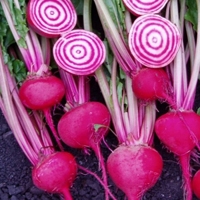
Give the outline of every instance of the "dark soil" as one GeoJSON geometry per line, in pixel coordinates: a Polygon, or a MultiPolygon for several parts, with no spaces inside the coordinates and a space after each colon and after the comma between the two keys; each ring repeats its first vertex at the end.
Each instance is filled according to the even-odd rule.
{"type": "MultiPolygon", "coordinates": [[[[33,184],[31,178],[31,165],[19,147],[2,114],[0,114],[0,200],[57,200],[61,198],[57,195],[48,194],[36,188],[33,184]]],[[[155,147],[162,155],[164,162],[164,168],[161,176],[154,188],[147,192],[143,199],[144,200],[183,200],[183,189],[182,185],[181,172],[177,161],[172,154],[164,149],[157,139],[155,139],[155,147]]],[[[104,191],[100,184],[96,180],[95,178],[80,171],[71,190],[74,200],[104,200],[104,191]]],[[[98,170],[98,162],[92,151],[89,155],[85,155],[83,151],[66,148],[66,149],[75,155],[79,164],[86,167],[94,172],[100,173],[98,170]]],[[[111,188],[118,200],[125,200],[123,193],[114,187],[113,183],[110,181],[111,188]]],[[[117,144],[116,138],[110,133],[106,138],[106,142],[114,149],[117,144]]],[[[106,147],[102,144],[102,151],[106,159],[109,153],[106,147]]],[[[194,196],[193,200],[197,200],[194,196]]]]}
{"type": "MultiPolygon", "coordinates": [[[[31,177],[31,172],[32,166],[21,150],[16,141],[13,134],[10,130],[0,110],[0,200],[59,200],[60,198],[57,194],[52,195],[40,190],[33,185],[31,177]]],[[[162,156],[164,162],[164,166],[162,174],[156,185],[151,190],[147,192],[143,198],[143,200],[183,200],[183,186],[180,167],[179,166],[177,160],[172,153],[168,152],[162,145],[156,137],[154,146],[162,156]]],[[[97,180],[92,176],[79,171],[78,175],[71,190],[74,200],[104,200],[104,190],[97,180]]],[[[101,176],[98,166],[98,162],[93,152],[90,150],[90,155],[86,155],[82,150],[72,149],[66,146],[66,150],[75,155],[78,163],[101,176]]],[[[109,180],[111,190],[118,200],[126,200],[123,193],[115,187],[111,180],[109,180]]],[[[112,150],[117,146],[117,140],[113,134],[109,133],[105,140],[112,150]]],[[[106,160],[110,152],[107,147],[102,143],[101,149],[106,160]]],[[[195,111],[200,105],[200,94],[197,94],[195,105],[195,111]]],[[[158,103],[157,108],[163,112],[166,112],[162,108],[166,106],[158,103]]],[[[95,95],[92,100],[98,100],[102,101],[102,97],[95,95]]],[[[92,91],[93,94],[97,88],[93,84],[92,91]]],[[[200,166],[195,166],[194,163],[192,167],[198,169],[200,166]]],[[[193,196],[193,200],[197,200],[197,198],[193,196]]]]}

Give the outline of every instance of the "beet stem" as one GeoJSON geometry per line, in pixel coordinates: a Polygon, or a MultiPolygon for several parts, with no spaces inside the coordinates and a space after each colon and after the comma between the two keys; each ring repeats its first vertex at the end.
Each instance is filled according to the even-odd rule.
{"type": "Polygon", "coordinates": [[[70,192],[68,188],[65,188],[62,190],[63,200],[73,200],[73,199],[70,192]]]}
{"type": "Polygon", "coordinates": [[[166,100],[166,101],[170,106],[172,109],[177,110],[177,106],[174,100],[173,101],[173,97],[172,99],[168,94],[163,93],[162,95],[164,100],[166,100]]]}
{"type": "Polygon", "coordinates": [[[185,199],[186,200],[192,200],[192,193],[191,182],[190,165],[190,153],[187,153],[187,154],[180,156],[179,157],[179,162],[182,169],[182,173],[183,177],[185,183],[184,183],[185,199]]]}
{"type": "Polygon", "coordinates": [[[50,109],[44,109],[43,111],[45,116],[45,120],[46,118],[47,123],[50,128],[57,143],[61,151],[64,151],[64,149],[62,145],[59,136],[58,138],[58,134],[55,128],[52,117],[51,116],[50,109]]]}
{"type": "Polygon", "coordinates": [[[103,186],[104,190],[107,191],[107,192],[113,200],[117,200],[115,197],[111,192],[107,186],[108,185],[105,185],[103,181],[97,176],[98,175],[93,172],[87,169],[86,168],[79,165],[78,167],[80,167],[78,168],[85,172],[95,177],[99,183],[103,186]]]}
{"type": "MultiPolygon", "coordinates": [[[[104,159],[100,150],[99,143],[95,144],[97,145],[92,145],[92,148],[95,153],[95,154],[97,157],[99,161],[100,166],[102,171],[102,178],[104,183],[107,188],[108,188],[107,175],[105,165],[104,159]]],[[[108,192],[109,191],[105,190],[105,200],[109,200],[109,197],[108,192]]]]}

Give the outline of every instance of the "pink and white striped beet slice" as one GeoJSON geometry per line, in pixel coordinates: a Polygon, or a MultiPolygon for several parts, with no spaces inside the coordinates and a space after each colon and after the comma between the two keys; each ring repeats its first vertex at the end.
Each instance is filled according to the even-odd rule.
{"type": "Polygon", "coordinates": [[[134,22],[130,30],[128,41],[130,50],[135,59],[145,66],[147,67],[156,68],[167,66],[168,64],[172,62],[176,55],[180,46],[182,38],[178,29],[174,24],[165,18],[159,15],[155,14],[147,14],[149,15],[144,15],[137,18],[134,22]]]}
{"type": "Polygon", "coordinates": [[[65,35],[59,38],[56,42],[53,47],[53,55],[55,60],[59,67],[60,67],[70,73],[77,75],[88,75],[94,73],[96,69],[102,65],[105,59],[106,55],[106,50],[104,44],[100,38],[95,34],[91,32],[81,29],[80,30],[76,29],[78,30],[73,30],[69,32],[65,35]]]}
{"type": "Polygon", "coordinates": [[[131,13],[137,16],[147,14],[158,13],[162,10],[169,0],[123,0],[123,2],[124,4],[131,13]]]}
{"type": "Polygon", "coordinates": [[[43,36],[51,38],[59,36],[67,32],[72,30],[75,26],[77,22],[77,15],[74,7],[71,1],[69,0],[29,0],[27,7],[27,20],[28,24],[32,27],[34,31],[43,36]]]}

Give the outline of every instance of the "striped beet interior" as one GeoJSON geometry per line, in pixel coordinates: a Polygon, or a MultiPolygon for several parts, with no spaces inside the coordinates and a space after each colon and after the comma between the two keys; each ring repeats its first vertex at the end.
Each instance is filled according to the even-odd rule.
{"type": "Polygon", "coordinates": [[[27,20],[30,25],[34,27],[34,29],[38,30],[38,32],[46,36],[52,37],[59,36],[73,29],[75,26],[77,22],[77,15],[74,7],[71,1],[67,0],[30,0],[27,7],[27,20]]]}
{"type": "Polygon", "coordinates": [[[59,67],[73,74],[80,75],[88,75],[93,73],[104,61],[106,56],[106,52],[105,47],[103,43],[99,37],[95,34],[91,32],[81,29],[73,30],[58,39],[54,45],[53,50],[53,52],[54,58],[59,67]]]}
{"type": "Polygon", "coordinates": [[[129,11],[135,15],[141,15],[153,13],[159,13],[164,7],[169,0],[123,0],[124,5],[126,6],[129,11]]]}
{"type": "Polygon", "coordinates": [[[157,68],[159,67],[163,67],[167,65],[174,59],[179,48],[181,43],[181,36],[179,31],[177,27],[172,23],[168,20],[158,15],[154,14],[147,14],[149,15],[144,15],[137,18],[134,22],[131,28],[129,36],[129,47],[132,54],[139,62],[147,67],[157,68]]]}

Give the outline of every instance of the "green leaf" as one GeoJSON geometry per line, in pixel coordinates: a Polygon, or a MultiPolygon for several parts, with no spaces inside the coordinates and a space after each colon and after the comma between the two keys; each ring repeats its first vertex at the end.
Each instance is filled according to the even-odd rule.
{"type": "Polygon", "coordinates": [[[124,5],[122,1],[123,0],[108,0],[110,1],[104,0],[104,2],[111,16],[111,17],[115,23],[117,27],[118,26],[124,27],[125,15],[125,10],[124,5]]]}
{"type": "Polygon", "coordinates": [[[200,115],[200,108],[197,109],[197,114],[200,115]]]}
{"type": "Polygon", "coordinates": [[[94,124],[94,128],[96,133],[100,128],[105,127],[107,126],[100,124],[94,124]]]}
{"type": "Polygon", "coordinates": [[[79,15],[83,15],[83,0],[72,0],[72,2],[76,10],[78,16],[79,15]]]}
{"type": "Polygon", "coordinates": [[[14,24],[17,31],[21,38],[20,39],[18,42],[18,43],[21,47],[26,48],[25,36],[27,35],[28,30],[29,30],[26,22],[26,18],[25,5],[26,5],[24,0],[21,0],[20,3],[20,9],[18,9],[15,5],[14,1],[12,0],[8,0],[9,6],[14,24]]]}
{"type": "Polygon", "coordinates": [[[187,10],[185,15],[185,19],[192,23],[194,30],[198,31],[197,30],[198,19],[198,14],[196,0],[186,0],[186,2],[187,10]]]}
{"type": "MultiPolygon", "coordinates": [[[[12,44],[15,44],[15,39],[14,41],[13,35],[10,29],[8,24],[1,6],[0,7],[0,45],[2,49],[3,56],[4,62],[8,67],[11,73],[15,78],[17,82],[21,82],[25,80],[27,75],[27,70],[24,63],[20,60],[17,59],[13,57],[8,54],[8,48],[11,47],[12,44]]],[[[22,39],[23,40],[18,41],[22,44],[20,45],[24,45],[24,40],[22,39]]],[[[8,1],[12,2],[10,0],[8,1]]]]}
{"type": "Polygon", "coordinates": [[[0,5],[0,38],[2,42],[3,37],[5,37],[7,33],[7,31],[9,28],[8,24],[3,11],[2,7],[0,5]]]}
{"type": "Polygon", "coordinates": [[[25,80],[27,75],[27,71],[25,66],[23,62],[19,60],[15,59],[15,61],[14,59],[12,63],[13,71],[13,72],[18,83],[19,81],[20,83],[24,81],[25,80]]]}
{"type": "Polygon", "coordinates": [[[122,82],[118,81],[117,84],[117,94],[118,100],[121,104],[122,101],[123,91],[124,86],[122,82]]]}
{"type": "Polygon", "coordinates": [[[24,39],[25,38],[20,38],[17,42],[20,47],[26,48],[27,47],[26,42],[24,39]]]}
{"type": "Polygon", "coordinates": [[[126,79],[126,75],[120,66],[119,71],[119,76],[121,80],[125,80],[126,79]]]}
{"type": "Polygon", "coordinates": [[[4,45],[6,49],[11,45],[15,43],[15,40],[10,30],[11,29],[8,29],[4,38],[4,45]]]}
{"type": "Polygon", "coordinates": [[[26,79],[27,75],[27,70],[25,66],[24,62],[23,62],[20,60],[16,59],[13,57],[12,57],[5,52],[4,53],[4,60],[5,64],[7,64],[9,69],[11,73],[15,78],[18,83],[20,83],[24,81],[26,79]]]}

